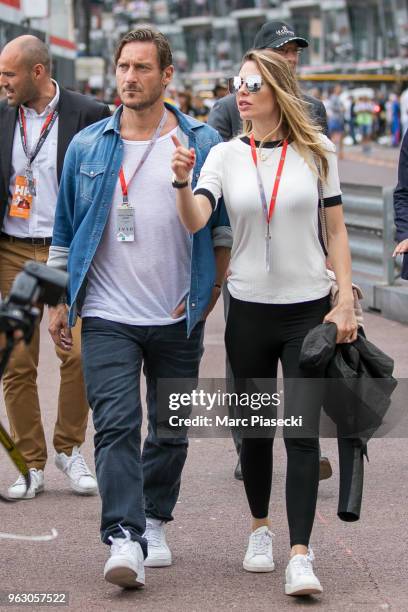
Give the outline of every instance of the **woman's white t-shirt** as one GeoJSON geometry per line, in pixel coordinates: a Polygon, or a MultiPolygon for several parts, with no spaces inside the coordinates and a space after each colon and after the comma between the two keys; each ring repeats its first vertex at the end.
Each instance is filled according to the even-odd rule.
{"type": "MultiPolygon", "coordinates": [[[[318,195],[317,176],[291,143],[288,147],[285,164],[282,174],[274,213],[270,223],[270,271],[265,270],[265,243],[266,223],[260,197],[255,166],[252,157],[249,139],[244,137],[221,143],[212,148],[203,166],[195,192],[205,194],[214,204],[223,196],[231,224],[233,238],[228,289],[233,297],[245,301],[276,304],[296,303],[322,298],[330,293],[330,281],[326,271],[326,260],[318,236],[318,195]]],[[[327,137],[321,136],[324,141],[329,166],[328,179],[322,183],[325,206],[341,205],[341,193],[334,145],[327,137]]],[[[258,162],[267,200],[268,208],[282,149],[277,143],[267,143],[263,151],[268,158],[258,162]]]]}

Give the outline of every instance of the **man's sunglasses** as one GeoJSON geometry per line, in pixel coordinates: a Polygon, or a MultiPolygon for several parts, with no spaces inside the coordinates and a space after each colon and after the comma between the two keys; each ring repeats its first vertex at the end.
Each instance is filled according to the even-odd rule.
{"type": "Polygon", "coordinates": [[[238,93],[241,87],[244,83],[249,93],[254,93],[259,92],[263,83],[261,75],[249,75],[244,78],[237,76],[232,77],[228,80],[229,88],[230,93],[238,93]]]}

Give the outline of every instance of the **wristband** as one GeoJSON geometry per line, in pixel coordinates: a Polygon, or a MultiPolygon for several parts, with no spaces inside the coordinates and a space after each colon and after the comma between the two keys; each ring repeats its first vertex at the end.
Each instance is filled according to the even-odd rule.
{"type": "Polygon", "coordinates": [[[184,181],[178,181],[175,175],[173,175],[172,183],[172,187],[178,189],[180,189],[188,186],[189,182],[189,178],[184,181]]]}
{"type": "Polygon", "coordinates": [[[213,287],[218,288],[221,290],[222,289],[222,285],[217,283],[214,283],[213,287]]]}
{"type": "Polygon", "coordinates": [[[67,296],[66,291],[63,292],[63,293],[58,300],[57,306],[58,305],[62,305],[60,304],[68,305],[67,296]]]}

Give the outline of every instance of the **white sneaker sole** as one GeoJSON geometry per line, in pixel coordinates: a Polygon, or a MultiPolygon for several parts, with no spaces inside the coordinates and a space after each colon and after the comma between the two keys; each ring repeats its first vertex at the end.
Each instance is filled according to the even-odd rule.
{"type": "Polygon", "coordinates": [[[70,482],[71,489],[77,494],[79,495],[86,496],[93,496],[98,494],[98,489],[97,487],[93,489],[85,489],[81,488],[77,485],[75,485],[75,483],[70,482]]]}
{"type": "Polygon", "coordinates": [[[296,596],[319,594],[323,592],[323,588],[315,585],[306,584],[300,585],[293,587],[285,583],[285,595],[296,596]]]}
{"type": "Polygon", "coordinates": [[[43,492],[44,492],[44,484],[36,489],[36,491],[32,491],[23,495],[18,493],[18,494],[15,493],[9,490],[8,493],[8,497],[11,499],[17,499],[26,500],[35,498],[35,496],[43,492]]]}
{"type": "Polygon", "coordinates": [[[271,572],[275,570],[275,564],[273,563],[268,566],[269,565],[263,566],[256,566],[249,564],[244,561],[243,563],[243,567],[247,572],[262,573],[271,572]]]}
{"type": "Polygon", "coordinates": [[[147,557],[144,562],[145,567],[167,567],[171,565],[172,565],[172,558],[163,558],[155,558],[149,559],[151,558],[147,557]]]}
{"type": "Polygon", "coordinates": [[[123,588],[140,588],[144,586],[145,582],[144,578],[139,578],[137,573],[132,569],[125,566],[119,567],[114,567],[105,571],[104,576],[105,580],[110,583],[119,586],[123,588]]]}

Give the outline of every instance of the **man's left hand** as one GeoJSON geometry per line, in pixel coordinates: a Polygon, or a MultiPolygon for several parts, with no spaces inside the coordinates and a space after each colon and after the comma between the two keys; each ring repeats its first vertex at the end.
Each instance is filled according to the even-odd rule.
{"type": "Polygon", "coordinates": [[[183,300],[173,311],[171,314],[172,318],[176,319],[181,317],[185,312],[185,300],[183,300]]]}
{"type": "MultiPolygon", "coordinates": [[[[203,315],[202,320],[206,320],[206,319],[211,312],[215,306],[221,293],[221,288],[213,286],[212,290],[211,299],[203,315]]],[[[185,300],[183,300],[173,311],[171,316],[176,319],[182,316],[185,312],[185,300]]]]}

